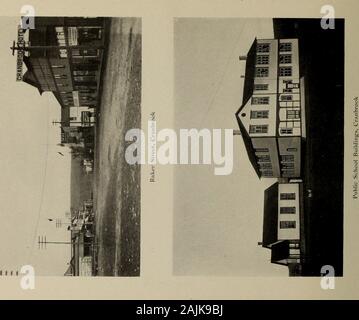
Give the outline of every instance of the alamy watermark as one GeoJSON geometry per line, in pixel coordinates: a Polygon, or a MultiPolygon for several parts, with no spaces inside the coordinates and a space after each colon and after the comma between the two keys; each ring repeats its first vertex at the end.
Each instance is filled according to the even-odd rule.
{"type": "Polygon", "coordinates": [[[321,276],[320,285],[323,290],[334,289],[335,289],[335,270],[333,266],[329,265],[323,265],[321,269],[321,276]]]}
{"type": "Polygon", "coordinates": [[[132,165],[137,164],[149,164],[154,165],[158,163],[163,165],[172,164],[174,165],[179,164],[183,165],[190,164],[200,164],[209,165],[214,164],[214,175],[228,175],[232,173],[233,167],[233,129],[189,129],[180,129],[178,133],[175,130],[166,128],[157,132],[157,127],[155,119],[148,121],[147,140],[147,158],[146,155],[146,136],[144,131],[136,128],[128,130],[125,136],[125,140],[132,143],[127,146],[125,153],[125,158],[128,164],[132,165]]]}
{"type": "Polygon", "coordinates": [[[22,265],[20,272],[21,276],[20,281],[20,287],[24,290],[31,290],[35,289],[35,271],[33,266],[29,265],[24,265],[23,267],[22,265]]]}

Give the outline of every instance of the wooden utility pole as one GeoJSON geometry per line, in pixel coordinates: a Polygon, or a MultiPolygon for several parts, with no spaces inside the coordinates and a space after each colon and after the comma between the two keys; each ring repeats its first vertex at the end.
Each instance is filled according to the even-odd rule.
{"type": "Polygon", "coordinates": [[[39,235],[38,240],[39,249],[47,249],[47,245],[49,244],[62,245],[74,245],[72,244],[93,246],[97,245],[94,243],[76,242],[72,240],[70,241],[47,241],[46,236],[40,236],[39,235]]]}

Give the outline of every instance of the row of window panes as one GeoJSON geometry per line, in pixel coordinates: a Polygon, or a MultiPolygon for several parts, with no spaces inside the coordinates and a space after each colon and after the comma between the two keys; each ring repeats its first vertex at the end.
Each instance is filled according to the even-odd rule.
{"type": "MultiPolygon", "coordinates": [[[[269,63],[269,55],[257,55],[256,58],[256,64],[259,65],[268,65],[269,63]]],[[[292,55],[288,54],[280,54],[279,57],[279,63],[282,64],[291,64],[292,62],[292,55]]]]}
{"type": "Polygon", "coordinates": [[[273,175],[273,171],[269,170],[266,170],[261,172],[263,176],[270,177],[274,176],[273,175]]]}
{"type": "Polygon", "coordinates": [[[257,148],[256,147],[255,152],[269,152],[269,149],[267,148],[257,148]]]}
{"type": "Polygon", "coordinates": [[[293,128],[280,128],[280,133],[283,134],[293,134],[293,128]]]}
{"type": "Polygon", "coordinates": [[[268,90],[268,84],[254,84],[254,91],[267,90],[268,90]]]}
{"type": "Polygon", "coordinates": [[[258,162],[270,162],[270,156],[268,155],[257,155],[257,158],[258,162]]]}
{"type": "Polygon", "coordinates": [[[280,207],[280,214],[295,214],[296,212],[296,208],[292,206],[293,207],[280,207]]]}
{"type": "Polygon", "coordinates": [[[282,155],[280,156],[281,158],[281,162],[294,162],[294,155],[282,155]]]}
{"type": "Polygon", "coordinates": [[[250,116],[251,119],[267,119],[269,116],[269,111],[267,110],[261,110],[257,111],[251,111],[250,116]]]}
{"type": "Polygon", "coordinates": [[[260,169],[272,169],[272,166],[270,162],[260,162],[260,169]]]}
{"type": "Polygon", "coordinates": [[[293,96],[291,95],[281,95],[280,98],[281,101],[291,101],[293,100],[293,96]]]}
{"type": "MultiPolygon", "coordinates": [[[[256,48],[258,53],[265,53],[270,52],[270,43],[258,43],[256,48]]],[[[279,44],[279,51],[282,52],[288,52],[292,51],[292,43],[290,42],[283,42],[279,44]]]]}
{"type": "Polygon", "coordinates": [[[280,123],[280,127],[283,128],[300,128],[301,124],[301,122],[296,119],[291,119],[293,120],[281,121],[280,123]]]}
{"type": "Polygon", "coordinates": [[[290,54],[280,54],[279,57],[279,63],[282,64],[291,64],[292,62],[292,55],[290,54]]]}
{"type": "Polygon", "coordinates": [[[282,165],[283,170],[288,169],[294,169],[294,162],[283,162],[282,165]]]}
{"type": "MultiPolygon", "coordinates": [[[[255,111],[251,111],[250,116],[251,119],[267,119],[269,116],[269,111],[267,110],[253,110],[255,111]]],[[[296,119],[300,119],[300,110],[286,110],[287,119],[293,120],[296,119]]]]}
{"type": "Polygon", "coordinates": [[[296,228],[296,221],[280,221],[280,229],[285,229],[296,228]]]}
{"type": "MultiPolygon", "coordinates": [[[[263,91],[268,90],[268,84],[254,84],[253,90],[256,91],[263,91]]],[[[291,93],[293,92],[293,88],[284,88],[283,91],[283,93],[291,93]]],[[[288,97],[283,97],[285,98],[281,100],[283,101],[292,101],[292,96],[290,95],[285,95],[288,97]]]]}
{"type": "Polygon", "coordinates": [[[286,176],[293,176],[294,174],[294,170],[290,169],[283,169],[282,167],[282,171],[281,169],[283,175],[286,176]]]}
{"type": "Polygon", "coordinates": [[[296,194],[294,193],[280,193],[280,200],[295,200],[296,198],[296,194]]]}
{"type": "Polygon", "coordinates": [[[300,110],[285,110],[287,111],[286,113],[287,115],[287,119],[293,120],[294,119],[300,119],[300,110]]]}
{"type": "MultiPolygon", "coordinates": [[[[264,77],[268,77],[269,75],[269,68],[267,67],[256,67],[255,70],[255,77],[263,78],[264,77]]],[[[288,66],[289,67],[279,67],[279,76],[292,76],[292,67],[288,66]]]]}
{"type": "Polygon", "coordinates": [[[268,65],[269,63],[269,55],[257,55],[256,58],[256,64],[259,65],[268,65]]]}
{"type": "Polygon", "coordinates": [[[269,98],[268,96],[265,96],[261,97],[252,97],[251,102],[252,105],[258,105],[269,104],[269,98]]]}
{"type": "Polygon", "coordinates": [[[268,125],[250,125],[249,128],[249,133],[267,133],[268,131],[268,125]]]}

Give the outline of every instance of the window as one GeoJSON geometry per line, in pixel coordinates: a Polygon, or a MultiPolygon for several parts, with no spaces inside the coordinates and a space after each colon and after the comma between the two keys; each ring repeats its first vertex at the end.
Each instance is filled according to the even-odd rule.
{"type": "Polygon", "coordinates": [[[98,50],[96,49],[72,49],[72,54],[73,58],[93,57],[97,57],[98,55],[98,50]]]}
{"type": "Polygon", "coordinates": [[[292,76],[292,68],[290,67],[280,67],[279,70],[279,76],[292,76]]]}
{"type": "Polygon", "coordinates": [[[269,112],[268,110],[263,110],[259,111],[251,111],[250,116],[251,119],[263,119],[268,118],[269,112]]]}
{"type": "Polygon", "coordinates": [[[295,209],[297,208],[293,207],[280,207],[280,214],[295,214],[296,210],[295,209]]]}
{"type": "Polygon", "coordinates": [[[271,170],[264,170],[266,171],[262,171],[262,175],[266,177],[272,177],[273,175],[273,171],[271,170]]]}
{"type": "Polygon", "coordinates": [[[292,170],[287,169],[283,169],[282,172],[284,177],[290,177],[294,175],[294,171],[292,170]]]}
{"type": "Polygon", "coordinates": [[[67,79],[67,75],[54,74],[54,78],[57,79],[67,79]]]}
{"type": "Polygon", "coordinates": [[[255,77],[268,77],[269,72],[269,68],[267,67],[256,67],[255,72],[255,77]]]}
{"type": "Polygon", "coordinates": [[[272,169],[272,164],[269,162],[261,162],[260,165],[260,169],[272,169]]]}
{"type": "Polygon", "coordinates": [[[268,131],[268,125],[250,125],[249,128],[249,133],[267,133],[268,131]]]}
{"type": "Polygon", "coordinates": [[[291,95],[281,95],[281,101],[292,101],[293,100],[293,96],[291,95]]]}
{"type": "Polygon", "coordinates": [[[300,256],[300,250],[298,249],[291,249],[290,247],[289,251],[289,255],[292,257],[296,256],[300,256]]]}
{"type": "Polygon", "coordinates": [[[254,91],[267,90],[268,90],[268,84],[254,84],[254,91]]]}
{"type": "Polygon", "coordinates": [[[294,155],[281,155],[281,161],[284,162],[294,162],[294,155]]]}
{"type": "Polygon", "coordinates": [[[279,63],[282,64],[288,64],[292,63],[292,55],[288,54],[280,54],[279,57],[279,63]]]}
{"type": "Polygon", "coordinates": [[[296,196],[296,194],[294,193],[280,193],[280,200],[295,200],[296,196]]]}
{"type": "Polygon", "coordinates": [[[281,134],[292,134],[293,132],[293,128],[281,128],[280,131],[281,134]]]}
{"type": "Polygon", "coordinates": [[[74,117],[70,117],[69,119],[70,121],[74,121],[78,118],[74,117]]]}
{"type": "MultiPolygon", "coordinates": [[[[297,152],[297,148],[287,148],[287,152],[297,152]]],[[[293,155],[293,157],[294,157],[294,156],[293,155]]]]}
{"type": "Polygon", "coordinates": [[[255,152],[267,152],[270,150],[267,148],[259,148],[255,149],[255,152]]]}
{"type": "Polygon", "coordinates": [[[74,76],[74,80],[79,82],[94,81],[96,80],[95,76],[91,76],[90,75],[86,76],[74,76]]]}
{"type": "Polygon", "coordinates": [[[62,65],[52,65],[52,68],[63,68],[66,66],[62,65]]]}
{"type": "Polygon", "coordinates": [[[284,91],[282,92],[287,93],[292,93],[292,88],[286,88],[282,90],[284,91]]]}
{"type": "Polygon", "coordinates": [[[296,228],[296,222],[294,221],[280,221],[280,229],[296,228]]]}
{"type": "Polygon", "coordinates": [[[287,119],[299,119],[300,117],[300,110],[287,110],[287,119]]]}
{"type": "Polygon", "coordinates": [[[99,28],[101,27],[79,27],[78,30],[78,34],[79,42],[81,43],[85,43],[90,42],[94,40],[101,39],[102,37],[102,30],[99,28]]]}
{"type": "Polygon", "coordinates": [[[292,43],[290,42],[286,42],[284,43],[280,43],[279,46],[279,51],[282,52],[288,52],[292,51],[292,43]]]}
{"type": "Polygon", "coordinates": [[[270,48],[270,44],[268,43],[258,43],[257,46],[257,52],[262,53],[269,52],[270,48]]]}
{"type": "Polygon", "coordinates": [[[270,156],[268,155],[257,155],[258,162],[270,162],[270,156]]]}
{"type": "Polygon", "coordinates": [[[294,169],[294,162],[285,162],[281,164],[283,165],[282,166],[284,170],[287,169],[294,169]]]}
{"type": "Polygon", "coordinates": [[[265,65],[269,64],[269,55],[257,55],[256,58],[256,64],[261,65],[265,65]]]}
{"type": "Polygon", "coordinates": [[[269,97],[252,97],[251,104],[254,105],[258,105],[269,104],[269,97]]]}
{"type": "Polygon", "coordinates": [[[74,70],[73,73],[74,76],[94,76],[96,75],[96,71],[90,70],[74,70]]]}

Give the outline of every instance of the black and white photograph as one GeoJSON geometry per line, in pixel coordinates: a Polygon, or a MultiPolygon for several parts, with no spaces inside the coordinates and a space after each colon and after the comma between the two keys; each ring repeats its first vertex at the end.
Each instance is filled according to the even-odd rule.
{"type": "Polygon", "coordinates": [[[0,183],[1,202],[0,247],[1,255],[0,274],[5,277],[18,276],[24,266],[30,266],[39,276],[100,276],[133,277],[140,276],[140,244],[141,172],[139,165],[129,165],[125,160],[124,154],[128,142],[124,138],[128,129],[141,127],[141,95],[142,41],[141,18],[58,16],[0,17],[1,94],[2,102],[1,133],[5,139],[1,139],[1,158],[3,173],[0,183]]]}
{"type": "Polygon", "coordinates": [[[203,158],[205,156],[206,130],[221,129],[233,129],[233,166],[227,175],[213,175],[213,164],[202,166],[178,166],[174,170],[173,274],[180,276],[279,276],[319,276],[328,272],[332,275],[343,276],[343,238],[344,100],[344,19],[333,19],[334,28],[324,24],[321,19],[251,18],[176,18],[174,24],[174,100],[176,128],[197,128],[203,158]]]}

